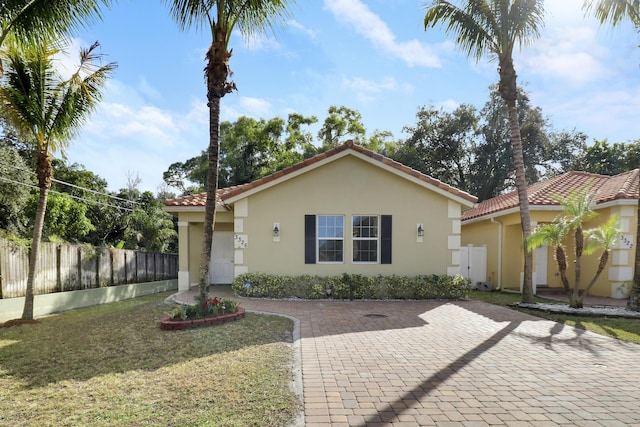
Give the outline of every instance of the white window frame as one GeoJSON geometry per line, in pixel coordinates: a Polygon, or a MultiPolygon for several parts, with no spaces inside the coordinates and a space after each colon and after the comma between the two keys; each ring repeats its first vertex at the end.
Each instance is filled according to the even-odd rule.
{"type": "Polygon", "coordinates": [[[353,215],[351,218],[351,236],[352,240],[351,245],[351,258],[352,264],[379,264],[381,257],[381,219],[380,215],[363,215],[353,215]],[[370,218],[376,218],[376,237],[356,237],[354,231],[354,220],[361,217],[370,218]],[[359,261],[354,259],[355,257],[356,251],[354,246],[356,242],[360,242],[361,241],[376,241],[376,261],[359,261]]]}
{"type": "Polygon", "coordinates": [[[316,214],[316,262],[319,264],[344,264],[346,250],[345,245],[345,215],[329,214],[316,214]],[[342,241],[342,261],[325,261],[320,259],[320,241],[342,241]],[[320,222],[322,217],[323,219],[329,217],[342,218],[342,227],[341,236],[321,237],[322,233],[320,222]]]}

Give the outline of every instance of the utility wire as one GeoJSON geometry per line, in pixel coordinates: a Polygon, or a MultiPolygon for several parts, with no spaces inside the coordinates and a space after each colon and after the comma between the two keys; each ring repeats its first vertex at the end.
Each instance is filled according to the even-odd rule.
{"type": "MultiPolygon", "coordinates": [[[[52,178],[53,183],[54,182],[72,187],[98,195],[105,196],[117,200],[123,201],[129,203],[133,205],[137,205],[138,203],[134,201],[127,199],[122,198],[106,193],[86,188],[73,184],[52,178]]],[[[4,163],[3,166],[7,166],[18,170],[27,172],[33,175],[37,174],[33,170],[27,169],[4,163]]]]}
{"type": "MultiPolygon", "coordinates": [[[[134,209],[109,204],[101,202],[94,200],[87,199],[67,193],[55,191],[56,190],[49,190],[50,193],[69,196],[69,197],[86,202],[95,204],[114,208],[130,212],[134,212],[134,209]]],[[[4,177],[0,176],[0,180],[3,181],[36,189],[41,189],[38,186],[9,179],[4,177]]],[[[126,200],[125,198],[120,200],[126,200]]]]}

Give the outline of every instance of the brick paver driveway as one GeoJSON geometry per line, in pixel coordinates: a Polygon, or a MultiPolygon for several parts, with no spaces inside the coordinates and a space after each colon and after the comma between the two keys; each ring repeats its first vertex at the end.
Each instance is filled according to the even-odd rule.
{"type": "Polygon", "coordinates": [[[373,302],[283,301],[240,299],[245,309],[285,314],[299,319],[305,418],[306,426],[425,426],[429,425],[592,426],[640,426],[640,347],[500,307],[474,301],[377,301],[373,302]]]}

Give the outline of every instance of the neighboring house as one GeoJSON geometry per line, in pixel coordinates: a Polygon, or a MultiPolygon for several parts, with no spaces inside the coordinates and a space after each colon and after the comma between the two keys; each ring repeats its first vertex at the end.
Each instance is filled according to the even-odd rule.
{"type": "MultiPolygon", "coordinates": [[[[219,190],[212,251],[210,281],[214,284],[232,283],[233,278],[248,271],[284,275],[298,275],[307,274],[325,276],[346,273],[377,275],[457,274],[459,270],[459,257],[462,209],[472,208],[477,198],[349,141],[329,151],[248,184],[219,190]]],[[[179,289],[187,289],[198,282],[206,193],[165,200],[166,211],[178,217],[179,247],[179,289]]]]}
{"type": "MultiPolygon", "coordinates": [[[[608,265],[590,292],[593,296],[622,297],[618,292],[626,282],[631,281],[633,277],[635,235],[637,228],[637,211],[639,192],[639,169],[614,176],[606,176],[581,172],[571,172],[531,185],[528,190],[532,230],[539,223],[551,222],[563,211],[554,198],[567,196],[573,191],[589,191],[594,194],[594,210],[599,214],[595,219],[585,224],[585,229],[600,225],[612,215],[618,215],[620,219],[621,234],[610,256],[608,265]]],[[[517,193],[515,191],[481,202],[478,206],[463,213],[462,222],[462,247],[469,245],[486,250],[486,280],[492,283],[494,287],[517,287],[521,285],[523,266],[522,234],[517,193]]],[[[552,248],[544,246],[534,251],[534,286],[562,287],[552,248]]],[[[595,273],[600,252],[589,256],[583,256],[581,288],[585,287],[595,273]]],[[[566,244],[568,259],[568,277],[573,287],[573,273],[574,247],[572,239],[568,238],[566,244]]]]}

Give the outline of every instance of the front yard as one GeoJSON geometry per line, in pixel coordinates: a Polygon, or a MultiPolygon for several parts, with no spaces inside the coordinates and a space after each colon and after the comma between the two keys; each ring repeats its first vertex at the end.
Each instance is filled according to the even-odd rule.
{"type": "Polygon", "coordinates": [[[162,302],[168,293],[68,312],[42,319],[37,323],[0,329],[0,425],[43,426],[136,426],[145,425],[184,426],[244,426],[285,425],[301,407],[290,388],[292,351],[288,344],[292,339],[293,321],[282,317],[247,314],[245,319],[219,326],[181,331],[164,331],[159,328],[159,321],[170,309],[162,302]]]}

